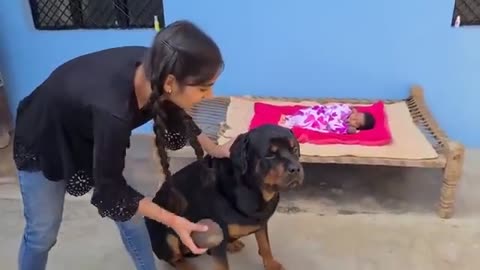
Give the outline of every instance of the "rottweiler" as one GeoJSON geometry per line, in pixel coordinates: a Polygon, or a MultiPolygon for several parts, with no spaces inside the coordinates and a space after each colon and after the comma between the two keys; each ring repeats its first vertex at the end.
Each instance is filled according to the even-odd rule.
{"type": "MultiPolygon", "coordinates": [[[[238,136],[231,148],[231,158],[213,158],[207,155],[204,159],[193,162],[172,175],[172,183],[179,192],[185,197],[187,204],[180,215],[195,223],[204,218],[212,219],[220,225],[224,234],[224,240],[217,246],[208,250],[207,254],[213,257],[215,264],[215,269],[222,270],[230,269],[227,258],[227,250],[231,252],[238,251],[245,246],[239,239],[248,235],[255,234],[259,254],[263,260],[264,268],[268,270],[279,270],[284,268],[272,255],[267,226],[268,221],[275,211],[279,202],[280,191],[290,189],[302,184],[304,177],[304,170],[299,160],[300,154],[299,143],[290,130],[276,125],[263,125],[238,136]]],[[[161,260],[166,261],[177,269],[193,269],[192,265],[187,262],[185,258],[195,256],[182,244],[174,231],[162,224],[146,217],[146,223],[150,237],[154,254],[161,260]]],[[[168,193],[162,186],[153,198],[153,202],[168,209],[168,193]]]]}

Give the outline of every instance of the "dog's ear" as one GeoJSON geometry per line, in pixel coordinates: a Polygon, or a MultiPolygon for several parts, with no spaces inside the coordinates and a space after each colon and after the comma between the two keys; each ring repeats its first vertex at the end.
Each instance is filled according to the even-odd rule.
{"type": "Polygon", "coordinates": [[[249,145],[248,136],[245,134],[240,134],[236,139],[232,145],[230,149],[231,156],[230,157],[235,168],[239,171],[241,175],[243,175],[247,172],[248,164],[248,157],[247,159],[248,151],[248,143],[249,145]]]}

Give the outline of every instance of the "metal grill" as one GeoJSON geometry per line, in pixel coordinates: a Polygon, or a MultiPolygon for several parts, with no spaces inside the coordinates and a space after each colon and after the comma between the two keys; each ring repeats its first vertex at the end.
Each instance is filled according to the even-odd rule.
{"type": "Polygon", "coordinates": [[[461,20],[461,25],[480,25],[480,0],[455,0],[455,6],[454,13],[452,21],[452,25],[455,25],[455,20],[459,15],[461,20]]]}
{"type": "Polygon", "coordinates": [[[154,25],[154,16],[157,16],[161,27],[164,26],[163,0],[30,0],[30,5],[35,28],[43,30],[82,29],[113,29],[152,28],[154,25]]]}

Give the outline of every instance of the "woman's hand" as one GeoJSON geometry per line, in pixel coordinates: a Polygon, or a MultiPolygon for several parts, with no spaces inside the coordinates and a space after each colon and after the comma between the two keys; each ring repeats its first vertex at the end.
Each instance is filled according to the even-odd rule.
{"type": "Polygon", "coordinates": [[[347,132],[349,134],[353,134],[357,133],[357,129],[355,127],[349,126],[347,132]]]}
{"type": "Polygon", "coordinates": [[[228,141],[228,142],[224,144],[219,146],[219,149],[220,157],[229,158],[230,158],[230,149],[232,145],[236,138],[236,136],[232,138],[228,141]]]}
{"type": "Polygon", "coordinates": [[[195,254],[201,254],[207,251],[207,249],[201,249],[196,246],[191,237],[191,233],[195,231],[204,232],[208,230],[208,226],[193,223],[188,220],[184,218],[179,216],[175,216],[171,225],[170,226],[178,235],[182,243],[186,246],[195,254]]]}
{"type": "Polygon", "coordinates": [[[236,136],[232,137],[228,142],[222,145],[218,145],[214,142],[206,135],[202,133],[197,137],[200,144],[205,151],[210,155],[217,158],[229,158],[230,156],[230,148],[235,140],[236,136]]]}
{"type": "Polygon", "coordinates": [[[176,215],[162,208],[156,204],[152,202],[149,198],[145,198],[140,201],[138,211],[140,214],[154,220],[167,226],[173,229],[177,233],[180,238],[181,242],[187,246],[192,252],[196,254],[200,254],[204,253],[207,249],[201,249],[196,246],[193,241],[191,237],[191,233],[195,231],[203,232],[208,230],[208,226],[197,224],[195,224],[184,218],[176,215]]]}

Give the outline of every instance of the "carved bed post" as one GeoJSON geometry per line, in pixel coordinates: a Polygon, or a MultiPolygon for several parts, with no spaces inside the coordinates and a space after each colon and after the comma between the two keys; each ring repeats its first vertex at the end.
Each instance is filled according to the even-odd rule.
{"type": "Polygon", "coordinates": [[[447,162],[444,171],[441,193],[438,211],[438,215],[442,218],[448,219],[452,217],[454,212],[455,200],[457,189],[458,184],[462,176],[465,152],[464,146],[462,144],[455,142],[449,142],[447,146],[447,162]]]}

